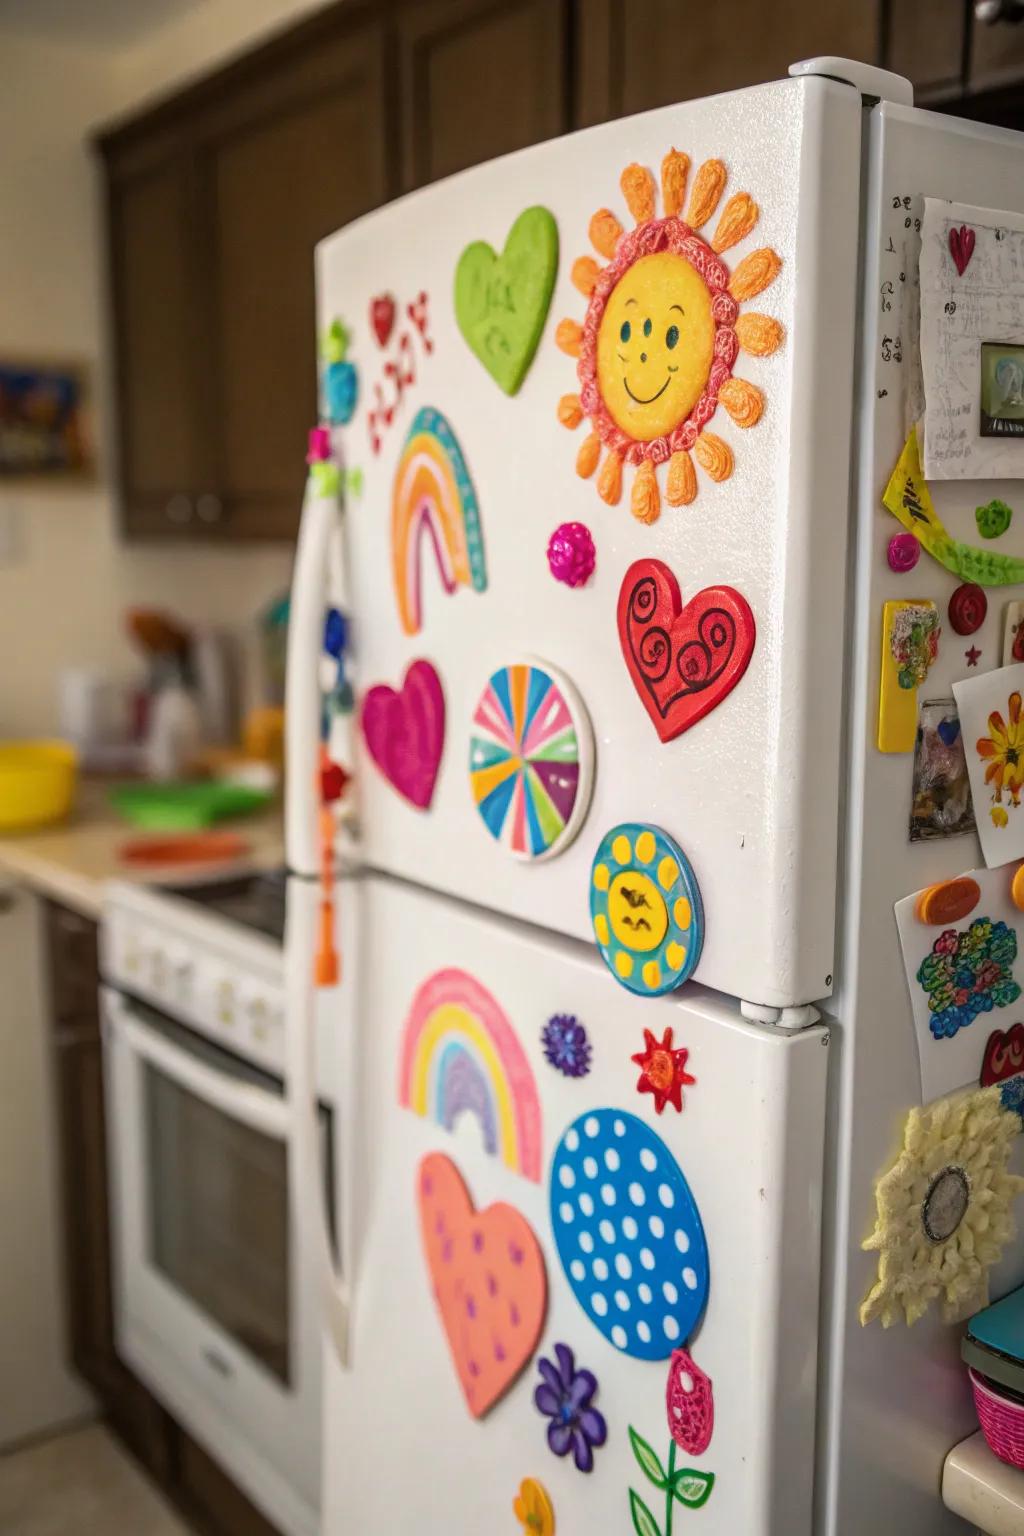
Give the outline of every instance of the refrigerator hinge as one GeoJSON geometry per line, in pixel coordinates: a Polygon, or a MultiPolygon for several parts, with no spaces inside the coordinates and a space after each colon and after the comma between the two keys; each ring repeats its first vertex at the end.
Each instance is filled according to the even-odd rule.
{"type": "Polygon", "coordinates": [[[788,1033],[800,1031],[819,1022],[821,1015],[818,1009],[809,1004],[779,1008],[740,1000],[740,1009],[742,1016],[750,1022],[788,1033]]]}
{"type": "Polygon", "coordinates": [[[868,64],[838,56],[818,56],[791,64],[787,73],[792,77],[820,76],[837,80],[852,86],[864,97],[873,101],[885,101],[912,107],[914,103],[912,83],[903,76],[868,64]]]}

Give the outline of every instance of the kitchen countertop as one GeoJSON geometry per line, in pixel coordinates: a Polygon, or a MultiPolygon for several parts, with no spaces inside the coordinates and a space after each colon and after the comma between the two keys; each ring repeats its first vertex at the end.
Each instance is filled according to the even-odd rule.
{"type": "MultiPolygon", "coordinates": [[[[10,876],[93,918],[100,917],[103,883],[114,878],[145,884],[164,883],[201,876],[209,879],[239,866],[224,864],[183,865],[140,865],[124,862],[118,854],[122,845],[132,838],[167,835],[140,831],[117,814],[107,798],[116,780],[85,778],[79,784],[75,807],[70,818],[59,824],[16,835],[0,836],[0,876],[10,876]]],[[[217,823],[217,830],[234,830],[251,845],[242,862],[245,868],[279,868],[284,861],[282,808],[277,803],[260,814],[217,823]]]]}
{"type": "Polygon", "coordinates": [[[952,1449],[946,1459],[942,1482],[942,1498],[947,1507],[987,1536],[1018,1536],[1024,1528],[1024,1472],[1004,1463],[993,1455],[980,1430],[952,1449]]]}

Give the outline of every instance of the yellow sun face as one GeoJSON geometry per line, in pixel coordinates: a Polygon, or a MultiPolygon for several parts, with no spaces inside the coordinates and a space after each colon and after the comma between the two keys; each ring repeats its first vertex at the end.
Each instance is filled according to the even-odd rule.
{"type": "Polygon", "coordinates": [[[656,188],[650,171],[634,163],[623,172],[620,185],[636,227],[627,233],[613,212],[601,208],[590,221],[590,240],[607,267],[587,255],[573,263],[572,281],[589,302],[585,325],[563,319],[556,331],[556,344],[578,361],[579,394],[566,394],[558,403],[558,420],[573,430],[588,416],[592,429],[577,454],[577,473],[584,478],[597,474],[597,492],[608,505],[619,503],[624,465],[636,467],[630,502],[632,515],[649,524],[661,514],[656,466],[668,461],[666,495],[670,506],[687,505],[698,495],[695,462],[712,481],[724,481],[733,473],[734,457],[731,443],[706,429],[720,404],[740,429],[756,425],[766,404],[761,389],[732,373],[740,349],[755,357],[769,357],[783,342],[783,326],[766,314],[740,314],[740,306],[770,287],[782,263],[769,246],[750,251],[731,271],[721,256],[752,233],[759,216],[758,205],[743,191],[727,199],[710,240],[698,233],[717,210],[727,183],[726,167],[720,160],[706,160],[695,173],[684,220],[682,210],[691,163],[686,155],[672,149],[661,162],[662,219],[655,218],[656,188]]]}
{"type": "Polygon", "coordinates": [[[707,382],[713,356],[715,332],[710,292],[694,268],[683,258],[669,251],[641,257],[624,275],[610,295],[598,333],[597,376],[603,400],[615,423],[637,440],[646,441],[667,434],[689,414],[707,382]]]}
{"type": "Polygon", "coordinates": [[[615,876],[608,893],[608,917],[613,935],[627,949],[638,952],[649,952],[659,947],[668,928],[668,913],[665,901],[654,882],[648,875],[634,871],[623,871],[615,876]]]}

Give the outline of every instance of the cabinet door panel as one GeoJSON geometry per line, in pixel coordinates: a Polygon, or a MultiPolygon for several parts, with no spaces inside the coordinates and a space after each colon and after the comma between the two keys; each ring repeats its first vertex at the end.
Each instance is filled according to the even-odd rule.
{"type": "Polygon", "coordinates": [[[689,0],[595,0],[584,7],[586,29],[579,50],[580,119],[583,125],[783,77],[792,62],[824,53],[872,61],[878,54],[878,0],[851,5],[848,0],[780,0],[767,11],[762,0],[732,0],[727,4],[698,6],[689,0]]]}
{"type": "Polygon", "coordinates": [[[566,65],[567,7],[563,0],[429,0],[401,7],[398,23],[399,73],[402,121],[402,187],[409,190],[467,167],[554,136],[569,128],[566,65]]]}
{"type": "Polygon", "coordinates": [[[118,389],[122,489],[128,528],[175,532],[185,524],[183,500],[203,473],[199,389],[201,340],[195,307],[196,279],[193,254],[195,212],[190,158],[180,154],[114,180],[111,189],[111,251],[118,350],[118,389]]]}
{"type": "Polygon", "coordinates": [[[884,66],[912,80],[917,100],[925,101],[959,92],[962,68],[965,16],[964,0],[893,0],[888,13],[884,66]]]}
{"type": "MultiPolygon", "coordinates": [[[[256,83],[201,125],[204,190],[212,234],[209,252],[218,452],[216,486],[199,488],[215,494],[211,521],[223,515],[225,532],[268,538],[296,532],[301,504],[307,431],[316,421],[316,348],[313,251],[320,238],[383,201],[387,197],[381,37],[376,30],[308,56],[256,83]]],[[[364,316],[347,316],[349,324],[366,324],[364,316]]]]}
{"type": "Polygon", "coordinates": [[[988,25],[972,17],[969,89],[974,92],[1012,86],[1019,90],[1019,83],[1024,72],[1024,22],[1014,25],[1003,23],[988,25]]]}

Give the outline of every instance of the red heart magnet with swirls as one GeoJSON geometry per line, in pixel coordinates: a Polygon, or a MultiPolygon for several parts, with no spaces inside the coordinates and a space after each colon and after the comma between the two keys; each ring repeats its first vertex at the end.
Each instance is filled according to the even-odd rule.
{"type": "Polygon", "coordinates": [[[948,239],[950,252],[958,274],[962,277],[972,257],[976,242],[976,235],[974,230],[964,224],[956,228],[950,228],[948,239]]]}
{"type": "Polygon", "coordinates": [[[1024,1024],[1017,1022],[1007,1031],[995,1030],[989,1036],[985,1049],[979,1085],[985,1087],[1004,1081],[1024,1071],[1024,1024]]]}
{"type": "Polygon", "coordinates": [[[671,569],[658,559],[643,559],[633,563],[624,576],[618,599],[618,625],[621,647],[632,681],[662,741],[669,741],[690,728],[716,707],[739,682],[752,656],[756,635],[754,616],[745,598],[731,586],[716,586],[703,589],[683,607],[679,586],[671,569]]]}
{"type": "Polygon", "coordinates": [[[418,1195],[422,1241],[436,1301],[469,1412],[480,1419],[510,1387],[531,1359],[542,1331],[547,1303],[547,1276],[542,1251],[530,1224],[512,1205],[501,1202],[477,1211],[456,1165],[445,1154],[431,1153],[420,1162],[418,1195]]]}

